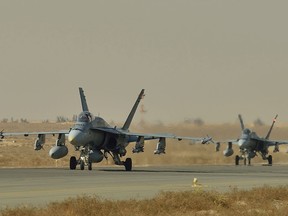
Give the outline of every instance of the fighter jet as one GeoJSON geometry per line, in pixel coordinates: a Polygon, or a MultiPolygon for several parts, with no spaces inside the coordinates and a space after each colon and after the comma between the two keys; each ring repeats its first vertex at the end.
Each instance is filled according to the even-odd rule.
{"type": "Polygon", "coordinates": [[[207,136],[207,137],[202,138],[201,143],[202,144],[207,144],[211,142],[212,143],[216,143],[212,140],[214,139],[208,135],[207,136]]]}
{"type": "MultiPolygon", "coordinates": [[[[227,149],[223,151],[224,156],[228,157],[233,155],[234,151],[233,152],[232,144],[236,144],[240,147],[239,148],[240,155],[236,155],[235,158],[235,165],[239,165],[239,160],[244,160],[244,165],[247,165],[247,161],[249,166],[250,164],[251,166],[251,159],[258,155],[258,154],[263,158],[261,159],[266,160],[268,161],[268,165],[272,165],[272,155],[268,155],[269,153],[268,149],[270,146],[274,146],[274,148],[273,152],[279,152],[279,145],[282,144],[288,144],[288,142],[286,141],[279,141],[273,140],[275,141],[269,140],[269,138],[271,133],[274,125],[278,116],[279,115],[276,115],[268,132],[265,138],[260,138],[256,133],[251,130],[247,128],[245,128],[242,117],[239,113],[238,118],[239,118],[242,132],[240,138],[236,140],[229,140],[228,143],[227,149]]],[[[219,142],[217,142],[216,145],[216,151],[219,151],[219,142]]]]}
{"type": "Polygon", "coordinates": [[[35,132],[19,133],[6,133],[2,131],[0,133],[0,138],[4,138],[5,136],[22,135],[26,136],[31,135],[38,135],[34,145],[34,150],[41,150],[45,143],[45,136],[51,134],[58,134],[58,138],[55,145],[50,149],[49,154],[52,159],[59,159],[66,156],[68,153],[68,149],[65,143],[65,138],[67,135],[69,143],[70,143],[74,146],[75,150],[80,152],[79,158],[72,156],[70,159],[70,169],[75,170],[78,164],[83,171],[86,165],[88,170],[92,170],[92,163],[99,163],[105,158],[107,159],[109,155],[112,157],[116,165],[124,165],[126,171],[132,171],[132,158],[126,158],[125,162],[121,158],[125,156],[127,152],[126,148],[129,143],[135,142],[135,146],[133,149],[133,153],[139,153],[144,151],[144,144],[145,140],[159,139],[154,154],[164,154],[166,146],[166,138],[176,139],[180,140],[184,139],[202,142],[204,138],[183,137],[170,134],[150,134],[134,133],[129,131],[129,128],[140,101],[144,96],[144,89],[142,89],[123,126],[121,127],[111,127],[102,117],[94,117],[92,113],[89,111],[83,89],[79,88],[81,102],[82,108],[82,112],[78,115],[77,120],[73,127],[66,131],[35,132]]]}

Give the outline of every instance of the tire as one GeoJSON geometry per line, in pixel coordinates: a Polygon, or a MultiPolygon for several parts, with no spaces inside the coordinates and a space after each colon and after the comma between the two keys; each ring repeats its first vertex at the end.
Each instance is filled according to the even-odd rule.
{"type": "Polygon", "coordinates": [[[235,165],[239,165],[239,162],[240,158],[237,154],[235,157],[235,165]]]}
{"type": "Polygon", "coordinates": [[[77,165],[77,161],[75,156],[72,156],[70,159],[70,168],[71,170],[75,170],[77,165]]]}
{"type": "Polygon", "coordinates": [[[92,170],[92,163],[90,161],[88,164],[88,170],[92,170]]]}
{"type": "Polygon", "coordinates": [[[81,160],[80,163],[80,169],[83,170],[84,170],[85,166],[85,164],[83,160],[81,160]]]}
{"type": "Polygon", "coordinates": [[[130,158],[126,158],[126,159],[124,163],[125,169],[127,171],[131,171],[132,169],[132,159],[130,158]]]}
{"type": "Polygon", "coordinates": [[[272,165],[273,160],[272,159],[272,155],[269,155],[267,159],[268,161],[268,165],[272,165]]]}

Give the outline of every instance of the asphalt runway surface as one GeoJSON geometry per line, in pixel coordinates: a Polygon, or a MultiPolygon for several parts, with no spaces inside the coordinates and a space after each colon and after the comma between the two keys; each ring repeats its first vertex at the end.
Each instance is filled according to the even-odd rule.
{"type": "Polygon", "coordinates": [[[0,208],[13,207],[24,205],[42,206],[51,202],[57,201],[61,201],[69,197],[75,197],[83,195],[95,195],[104,198],[117,200],[122,199],[141,199],[150,198],[162,191],[173,191],[194,190],[199,187],[208,190],[228,191],[232,188],[246,189],[266,185],[273,186],[288,185],[288,165],[282,165],[264,166],[259,164],[250,166],[216,165],[166,166],[136,167],[130,172],[126,172],[123,167],[94,167],[92,171],[84,170],[71,170],[64,168],[4,168],[0,169],[0,208]],[[194,178],[198,179],[199,186],[197,187],[192,187],[192,183],[194,178]]]}

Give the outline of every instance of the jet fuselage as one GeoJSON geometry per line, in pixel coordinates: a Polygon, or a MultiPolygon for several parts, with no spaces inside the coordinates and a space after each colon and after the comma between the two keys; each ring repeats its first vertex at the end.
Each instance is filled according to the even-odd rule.
{"type": "Polygon", "coordinates": [[[252,159],[256,154],[253,153],[256,151],[265,152],[267,151],[267,147],[264,143],[260,143],[258,140],[260,139],[256,133],[249,130],[250,129],[244,129],[242,134],[239,140],[238,141],[238,145],[240,149],[240,151],[245,152],[249,154],[249,152],[252,159]]]}
{"type": "Polygon", "coordinates": [[[105,122],[103,118],[98,117],[94,118],[92,114],[88,112],[83,112],[79,114],[77,121],[73,127],[71,129],[68,135],[68,141],[73,145],[76,147],[85,146],[89,145],[94,148],[99,148],[104,144],[105,138],[105,132],[96,130],[92,130],[92,128],[103,127],[109,127],[108,123],[105,122]]]}

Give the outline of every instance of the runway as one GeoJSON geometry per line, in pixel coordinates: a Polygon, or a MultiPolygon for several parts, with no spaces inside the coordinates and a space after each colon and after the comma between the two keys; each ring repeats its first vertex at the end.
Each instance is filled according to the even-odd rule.
{"type": "Polygon", "coordinates": [[[4,168],[0,169],[0,208],[11,207],[22,205],[32,204],[33,206],[44,205],[50,202],[63,200],[69,197],[75,197],[79,195],[96,195],[102,198],[115,199],[139,199],[150,198],[162,191],[171,191],[194,190],[192,183],[193,179],[197,178],[203,189],[208,190],[227,191],[234,187],[241,189],[248,189],[253,187],[267,185],[272,186],[287,185],[288,181],[288,165],[277,165],[269,166],[255,165],[251,166],[213,165],[192,165],[190,166],[180,166],[138,167],[134,167],[133,171],[129,172],[123,171],[123,167],[96,167],[91,171],[72,170],[61,168],[4,168]]]}

